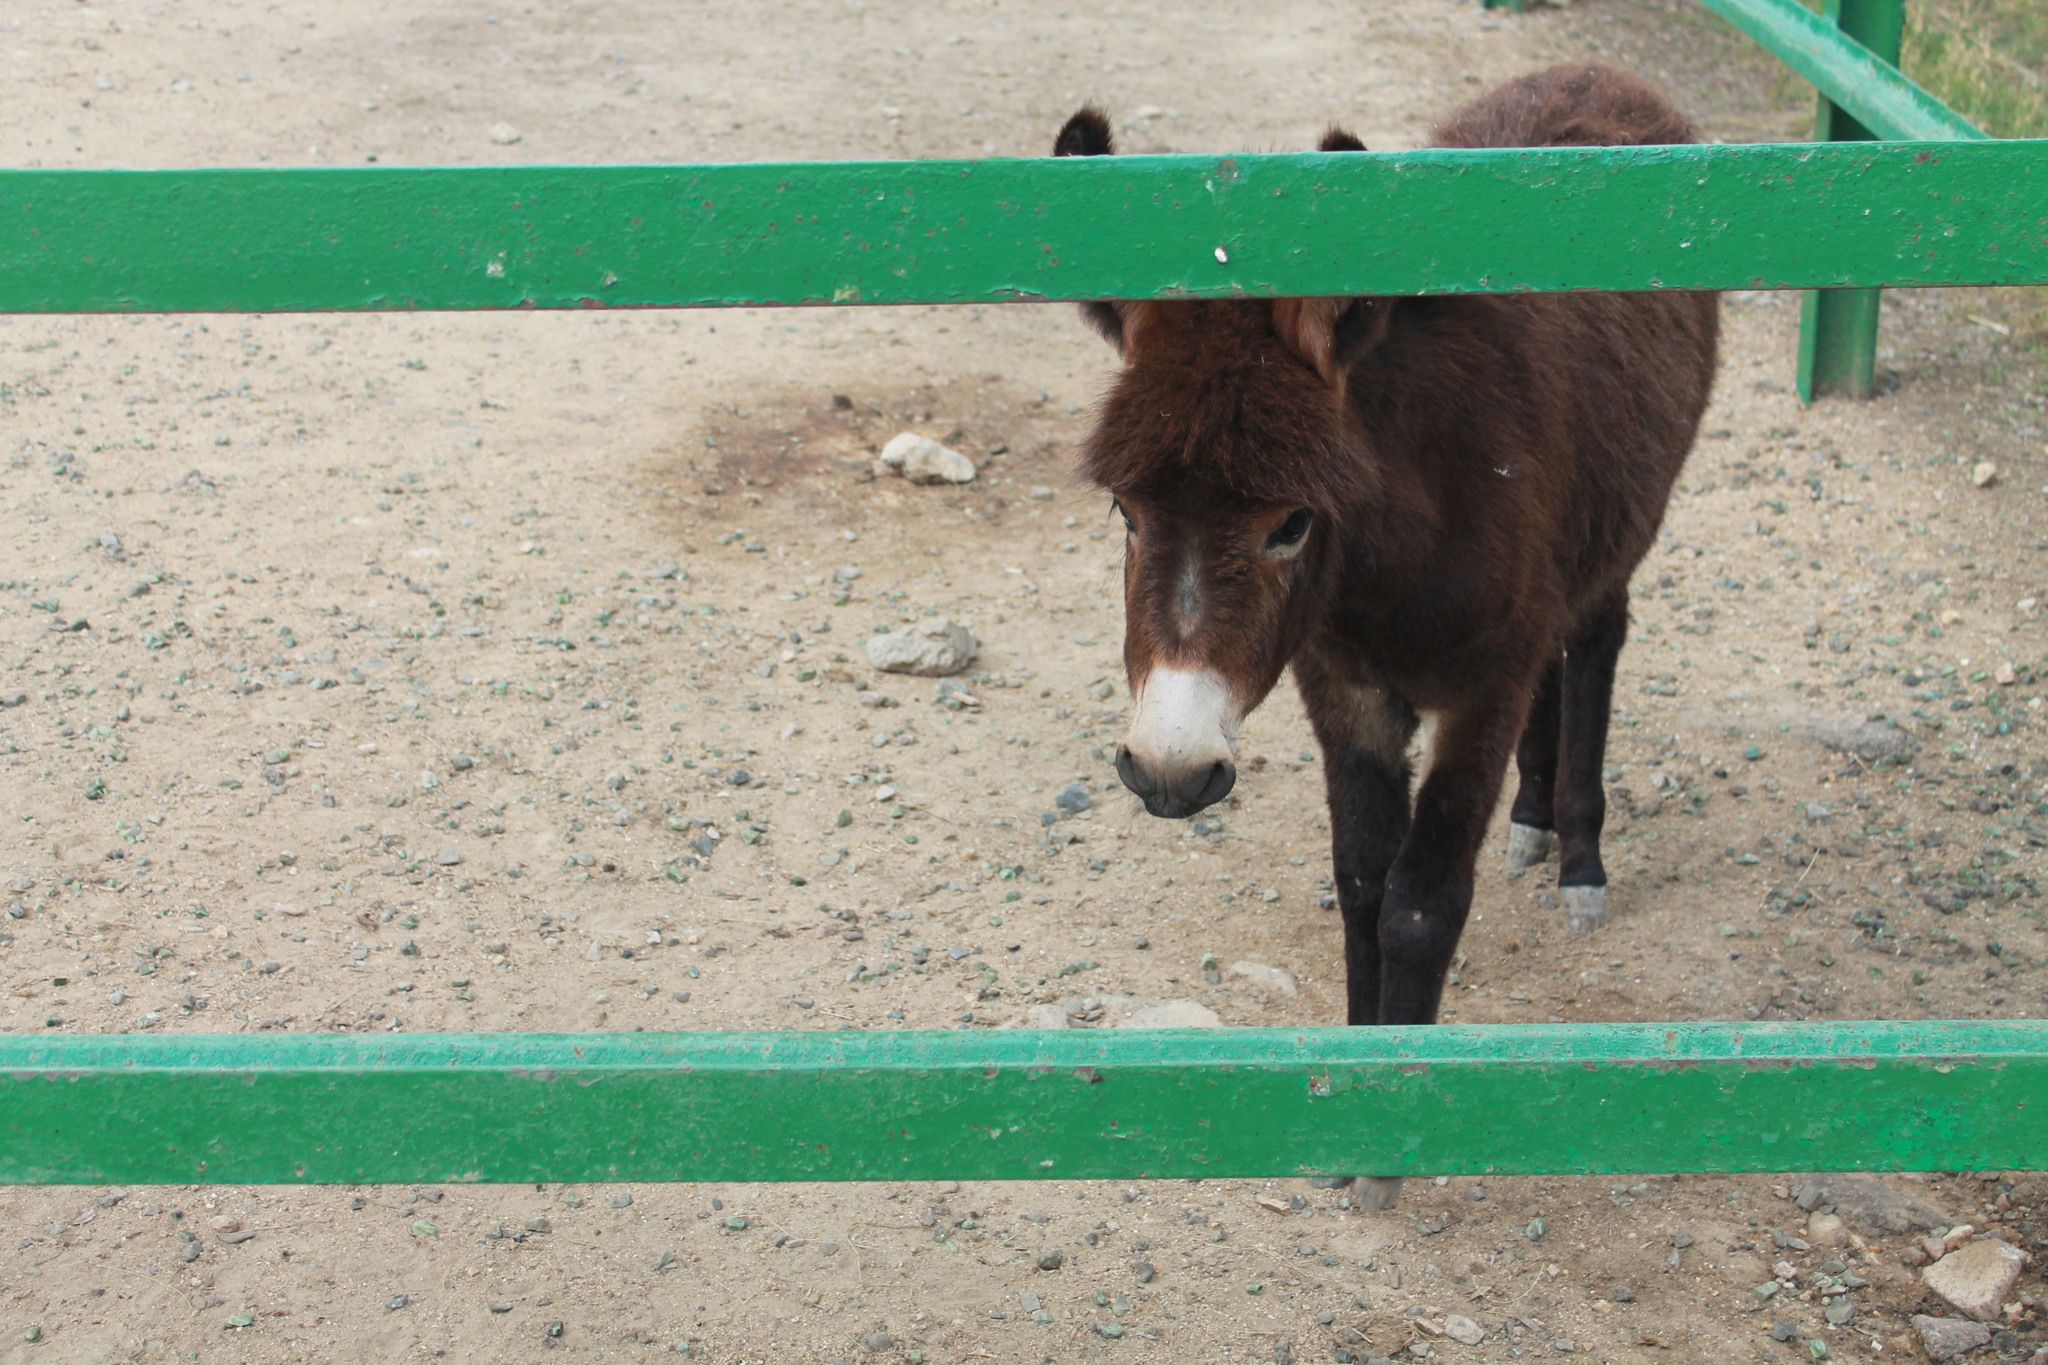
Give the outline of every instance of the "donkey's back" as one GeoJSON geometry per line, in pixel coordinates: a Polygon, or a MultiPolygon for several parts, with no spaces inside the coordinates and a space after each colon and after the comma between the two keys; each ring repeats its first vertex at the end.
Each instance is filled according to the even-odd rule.
{"type": "Polygon", "coordinates": [[[1696,128],[1654,86],[1626,71],[1594,64],[1569,64],[1549,68],[1506,83],[1460,109],[1434,131],[1432,145],[1454,148],[1680,144],[1698,141],[1696,128]]]}

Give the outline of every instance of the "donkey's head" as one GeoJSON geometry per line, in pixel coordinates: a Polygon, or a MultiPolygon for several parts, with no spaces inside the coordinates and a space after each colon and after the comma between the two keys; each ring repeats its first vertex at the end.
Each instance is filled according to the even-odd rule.
{"type": "MultiPolygon", "coordinates": [[[[1116,758],[1120,777],[1156,817],[1185,817],[1226,797],[1235,782],[1233,747],[1241,719],[1267,696],[1297,648],[1338,559],[1331,531],[1371,493],[1343,390],[1350,361],[1384,329],[1385,306],[1373,299],[1308,299],[1087,303],[1083,315],[1116,346],[1123,360],[1083,451],[1082,472],[1113,495],[1127,527],[1125,664],[1137,710],[1116,758]]],[[[1106,118],[1085,108],[1059,134],[1055,155],[1097,155],[1112,151],[1106,118]]],[[[1348,135],[1332,133],[1324,150],[1361,150],[1348,135]]]]}

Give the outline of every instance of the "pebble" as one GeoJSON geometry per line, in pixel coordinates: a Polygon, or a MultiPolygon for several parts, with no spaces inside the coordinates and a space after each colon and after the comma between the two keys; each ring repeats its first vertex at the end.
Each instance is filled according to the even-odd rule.
{"type": "Polygon", "coordinates": [[[446,867],[452,867],[462,864],[463,856],[459,850],[450,848],[441,850],[436,857],[437,864],[446,867]]]}
{"type": "Polygon", "coordinates": [[[1988,1344],[1991,1338],[1991,1329],[1982,1323],[1962,1319],[1936,1318],[1915,1314],[1911,1320],[1927,1356],[1936,1361],[1950,1360],[1988,1344]]]}
{"type": "Polygon", "coordinates": [[[932,677],[962,672],[972,662],[979,648],[979,642],[967,628],[949,619],[939,618],[919,622],[867,639],[866,647],[871,665],[883,671],[932,677]]]}
{"type": "Polygon", "coordinates": [[[616,1209],[623,1209],[633,1205],[633,1196],[629,1193],[622,1192],[614,1196],[611,1202],[611,1206],[616,1209]]]}
{"type": "Polygon", "coordinates": [[[1041,1254],[1037,1259],[1037,1267],[1042,1271],[1051,1271],[1058,1270],[1063,1264],[1064,1260],[1063,1253],[1057,1250],[1053,1250],[1041,1254]]]}
{"type": "Polygon", "coordinates": [[[1990,460],[1983,460],[1976,463],[1971,470],[1971,480],[1974,486],[1981,488],[1989,487],[1997,481],[2000,472],[1996,463],[1990,460]]]}
{"type": "Polygon", "coordinates": [[[1139,1007],[1118,1021],[1117,1028],[1223,1028],[1223,1020],[1212,1010],[1192,999],[1178,999],[1139,1007]]]}
{"type": "Polygon", "coordinates": [[[861,1339],[862,1347],[871,1354],[879,1354],[889,1351],[894,1346],[894,1342],[885,1332],[874,1331],[864,1335],[861,1339]]]}
{"type": "Polygon", "coordinates": [[[398,1310],[407,1307],[410,1298],[402,1293],[388,1298],[384,1305],[387,1310],[398,1310]]]}
{"type": "Polygon", "coordinates": [[[1263,989],[1288,997],[1298,997],[1300,993],[1298,981],[1293,973],[1285,969],[1250,961],[1240,961],[1232,964],[1230,970],[1232,975],[1242,978],[1263,989]]]}
{"type": "Polygon", "coordinates": [[[1149,1284],[1156,1278],[1156,1267],[1150,1262],[1139,1260],[1132,1262],[1131,1267],[1135,1279],[1141,1284],[1149,1284]]]}
{"type": "Polygon", "coordinates": [[[494,144],[507,146],[516,144],[522,140],[522,135],[513,125],[502,121],[492,125],[488,131],[489,140],[494,144]]]}
{"type": "Polygon", "coordinates": [[[1055,805],[1062,811],[1068,814],[1075,814],[1089,809],[1092,803],[1091,795],[1087,787],[1079,781],[1071,782],[1060,788],[1055,797],[1055,805]]]}
{"type": "Polygon", "coordinates": [[[544,1234],[552,1231],[551,1221],[543,1215],[526,1220],[524,1226],[526,1231],[539,1234],[544,1234]]]}
{"type": "Polygon", "coordinates": [[[1478,1324],[1468,1317],[1453,1314],[1446,1318],[1444,1325],[1445,1335],[1465,1346],[1478,1346],[1483,1340],[1485,1334],[1478,1324]]]}
{"type": "Polygon", "coordinates": [[[978,473],[971,458],[936,442],[911,432],[904,432],[891,439],[880,452],[880,462],[915,485],[962,484],[973,481],[978,473]]]}
{"type": "Polygon", "coordinates": [[[1848,1237],[1846,1224],[1837,1214],[1815,1213],[1809,1217],[1807,1225],[1807,1240],[1817,1247],[1836,1247],[1846,1244],[1848,1237]]]}

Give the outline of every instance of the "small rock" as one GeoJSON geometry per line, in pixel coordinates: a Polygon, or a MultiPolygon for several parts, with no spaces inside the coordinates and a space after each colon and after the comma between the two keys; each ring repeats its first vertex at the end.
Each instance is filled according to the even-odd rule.
{"type": "Polygon", "coordinates": [[[1053,1250],[1041,1254],[1037,1259],[1037,1268],[1042,1271],[1051,1271],[1058,1270],[1063,1264],[1064,1259],[1063,1253],[1057,1250],[1053,1250]]]}
{"type": "Polygon", "coordinates": [[[882,671],[928,676],[941,676],[961,672],[971,663],[979,647],[978,641],[965,627],[948,619],[939,618],[920,622],[868,639],[866,646],[871,664],[882,671]]]}
{"type": "Polygon", "coordinates": [[[1297,978],[1290,971],[1260,963],[1248,961],[1240,961],[1232,964],[1230,970],[1233,975],[1243,978],[1265,990],[1289,997],[1297,997],[1300,993],[1297,978]]]}
{"type": "Polygon", "coordinates": [[[1983,1324],[1962,1319],[1934,1318],[1916,1314],[1911,1321],[1928,1356],[1935,1361],[1950,1360],[1988,1344],[1991,1338],[1991,1329],[1983,1324]]]}
{"type": "Polygon", "coordinates": [[[1998,466],[1992,460],[1983,460],[1976,463],[1971,470],[1971,481],[1975,487],[1984,488],[1991,486],[1999,476],[1998,466]]]}
{"type": "Polygon", "coordinates": [[[1483,1341],[1485,1333],[1471,1318],[1453,1314],[1446,1318],[1444,1325],[1444,1334],[1453,1340],[1467,1346],[1477,1346],[1483,1341]]]}
{"type": "Polygon", "coordinates": [[[1957,1221],[1945,1211],[1921,1199],[1900,1193],[1867,1176],[1847,1174],[1821,1174],[1796,1177],[1790,1194],[1803,1210],[1814,1211],[1832,1206],[1833,1212],[1861,1232],[1893,1235],[1917,1231],[1945,1231],[1957,1221]]]}
{"type": "Polygon", "coordinates": [[[975,480],[977,472],[973,461],[963,454],[922,436],[906,432],[891,439],[880,452],[880,461],[915,484],[962,484],[975,480]]]}
{"type": "Polygon", "coordinates": [[[633,1197],[630,1193],[622,1192],[612,1197],[611,1206],[616,1209],[621,1209],[629,1207],[633,1204],[633,1197]]]}
{"type": "Polygon", "coordinates": [[[1815,1213],[1809,1217],[1807,1224],[1807,1240],[1817,1247],[1837,1247],[1847,1243],[1848,1235],[1846,1224],[1837,1214],[1815,1213]]]}
{"type": "Polygon", "coordinates": [[[409,1302],[409,1296],[402,1294],[398,1294],[387,1299],[384,1306],[388,1310],[396,1310],[405,1308],[409,1302]]]}
{"type": "Polygon", "coordinates": [[[865,1334],[861,1339],[861,1343],[864,1349],[872,1354],[879,1354],[889,1351],[895,1343],[885,1332],[876,1331],[865,1334]]]}
{"type": "Polygon", "coordinates": [[[522,134],[512,125],[502,121],[491,125],[487,134],[491,142],[498,145],[513,145],[522,141],[522,134]]]}
{"type": "Polygon", "coordinates": [[[1089,809],[1093,801],[1087,787],[1082,782],[1071,782],[1060,788],[1055,797],[1055,805],[1064,813],[1075,814],[1089,809]]]}
{"type": "Polygon", "coordinates": [[[1068,1012],[1064,1005],[1056,1003],[1029,1006],[1025,1012],[1023,1027],[1035,1029],[1063,1029],[1069,1026],[1068,1012]]]}
{"type": "Polygon", "coordinates": [[[1829,1324],[1837,1326],[1847,1325],[1855,1316],[1855,1304],[1844,1294],[1830,1301],[1824,1310],[1824,1317],[1829,1324]]]}
{"type": "Polygon", "coordinates": [[[1131,1271],[1139,1284],[1150,1284],[1156,1276],[1156,1267],[1147,1261],[1140,1260],[1132,1262],[1131,1271]]]}
{"type": "Polygon", "coordinates": [[[448,848],[439,852],[436,857],[437,864],[444,867],[451,867],[459,865],[463,860],[463,856],[459,850],[448,848]]]}
{"type": "Polygon", "coordinates": [[[1997,1320],[2028,1257],[2023,1251],[2003,1241],[1989,1238],[1969,1243],[1922,1270],[1922,1278],[1926,1285],[1969,1317],[1985,1323],[1997,1320]]]}
{"type": "Polygon", "coordinates": [[[543,1215],[526,1220],[524,1227],[526,1231],[538,1234],[544,1234],[552,1231],[551,1221],[543,1215]]]}
{"type": "Polygon", "coordinates": [[[1790,1343],[1798,1338],[1798,1328],[1793,1322],[1783,1319],[1777,1319],[1769,1330],[1770,1337],[1775,1341],[1782,1343],[1790,1343]]]}
{"type": "Polygon", "coordinates": [[[1869,720],[1855,724],[1828,722],[1799,727],[1802,734],[1840,752],[1850,754],[1869,762],[1907,755],[1915,751],[1917,744],[1912,735],[1887,720],[1869,720]]]}
{"type": "Polygon", "coordinates": [[[1212,1010],[1192,999],[1177,999],[1137,1008],[1117,1023],[1117,1027],[1130,1028],[1221,1028],[1224,1021],[1212,1010]]]}

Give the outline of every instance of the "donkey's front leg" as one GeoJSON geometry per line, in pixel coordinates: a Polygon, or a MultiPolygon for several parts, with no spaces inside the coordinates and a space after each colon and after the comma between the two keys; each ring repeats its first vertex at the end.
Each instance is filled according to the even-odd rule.
{"type": "Polygon", "coordinates": [[[1470,909],[1476,857],[1500,791],[1508,759],[1522,728],[1529,702],[1529,688],[1517,685],[1501,688],[1495,695],[1439,718],[1427,770],[1418,790],[1409,829],[1389,874],[1379,920],[1380,965],[1379,1022],[1383,1024],[1429,1024],[1436,1020],[1445,975],[1470,909]]]}

